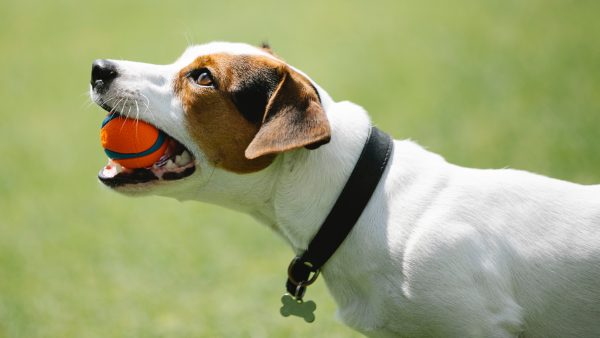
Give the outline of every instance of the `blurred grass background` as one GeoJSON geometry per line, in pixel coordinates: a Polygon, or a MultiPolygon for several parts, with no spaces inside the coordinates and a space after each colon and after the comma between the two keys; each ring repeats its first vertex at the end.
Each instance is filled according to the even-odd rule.
{"type": "Polygon", "coordinates": [[[591,0],[417,1],[364,1],[348,0],[283,2],[279,1],[140,1],[10,0],[0,2],[0,117],[0,152],[3,162],[0,166],[0,337],[359,337],[332,318],[335,307],[321,280],[309,293],[319,304],[316,323],[279,317],[278,310],[286,267],[292,253],[277,236],[248,217],[218,207],[154,197],[129,199],[102,188],[94,176],[105,161],[99,145],[98,131],[104,112],[88,103],[87,92],[91,62],[97,58],[118,58],[170,64],[188,44],[220,39],[256,43],[267,40],[279,55],[308,74],[339,100],[351,100],[366,107],[377,124],[398,138],[411,138],[457,164],[479,167],[514,167],[582,183],[600,183],[600,75],[600,2],[591,0]]]}

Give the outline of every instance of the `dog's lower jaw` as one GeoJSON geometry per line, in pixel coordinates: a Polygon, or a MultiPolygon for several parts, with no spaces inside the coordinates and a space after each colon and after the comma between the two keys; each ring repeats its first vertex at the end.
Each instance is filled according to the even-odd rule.
{"type": "Polygon", "coordinates": [[[200,190],[203,183],[201,178],[200,178],[193,175],[176,181],[158,181],[141,184],[129,184],[117,187],[109,188],[120,194],[131,197],[157,196],[173,198],[180,201],[185,201],[196,200],[197,191],[200,190]]]}

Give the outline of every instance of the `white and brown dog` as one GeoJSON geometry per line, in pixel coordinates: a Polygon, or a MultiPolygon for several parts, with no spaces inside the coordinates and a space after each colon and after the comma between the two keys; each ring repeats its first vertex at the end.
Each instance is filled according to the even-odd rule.
{"type": "MultiPolygon", "coordinates": [[[[409,141],[394,141],[394,150],[379,185],[355,227],[322,271],[328,287],[339,307],[339,316],[346,324],[372,337],[600,337],[600,186],[583,186],[516,170],[481,170],[459,167],[409,141]]],[[[297,253],[303,251],[320,226],[346,182],[365,143],[371,123],[364,109],[350,102],[336,102],[311,79],[267,50],[244,44],[219,42],[191,47],[172,65],[156,65],[126,61],[98,60],[93,64],[91,96],[104,109],[144,120],[170,135],[169,159],[146,169],[126,169],[112,163],[100,172],[100,180],[117,191],[132,195],[155,194],[215,203],[248,213],[283,236],[297,253]]]]}

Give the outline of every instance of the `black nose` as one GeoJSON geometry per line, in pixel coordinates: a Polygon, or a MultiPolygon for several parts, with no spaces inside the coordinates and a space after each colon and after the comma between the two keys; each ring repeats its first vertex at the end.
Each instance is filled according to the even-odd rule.
{"type": "Polygon", "coordinates": [[[94,90],[98,92],[105,92],[109,87],[111,83],[118,75],[117,69],[115,64],[107,60],[100,59],[94,61],[92,66],[91,79],[91,84],[94,90]]]}

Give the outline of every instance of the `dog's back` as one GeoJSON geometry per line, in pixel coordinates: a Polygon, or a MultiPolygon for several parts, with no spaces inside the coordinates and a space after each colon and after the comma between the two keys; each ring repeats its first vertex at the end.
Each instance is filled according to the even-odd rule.
{"type": "MultiPolygon", "coordinates": [[[[397,292],[403,296],[398,298],[398,312],[403,318],[405,313],[422,313],[430,331],[440,336],[506,337],[521,334],[526,337],[598,337],[600,333],[600,186],[584,186],[511,169],[491,170],[468,169],[449,164],[432,154],[432,160],[415,163],[414,146],[410,145],[412,161],[399,166],[414,167],[412,182],[429,181],[418,189],[411,189],[409,184],[394,189],[391,203],[407,215],[411,214],[406,201],[412,201],[413,209],[422,211],[407,233],[405,221],[391,219],[387,233],[406,233],[404,239],[396,240],[397,249],[390,249],[400,268],[391,279],[397,284],[402,281],[397,292]],[[435,166],[429,169],[419,168],[424,163],[435,166]]],[[[405,179],[411,171],[399,169],[405,179]]],[[[399,322],[399,333],[406,328],[399,322]]],[[[398,182],[401,177],[387,179],[398,182]]]]}

